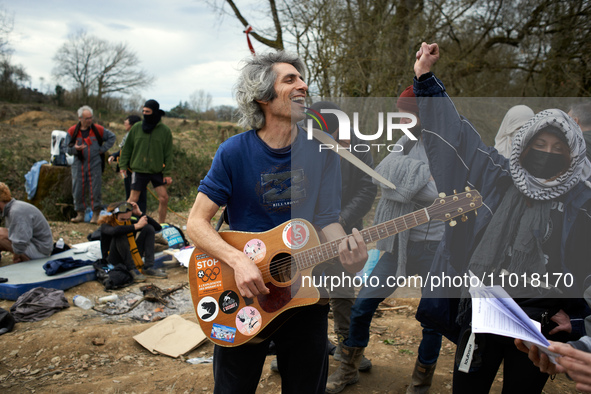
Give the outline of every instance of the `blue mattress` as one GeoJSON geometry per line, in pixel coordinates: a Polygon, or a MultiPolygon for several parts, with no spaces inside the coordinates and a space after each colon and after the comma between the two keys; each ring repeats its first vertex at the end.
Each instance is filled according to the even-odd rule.
{"type": "Polygon", "coordinates": [[[91,260],[95,261],[101,257],[100,246],[100,241],[93,241],[80,244],[74,245],[72,249],[49,257],[44,259],[38,259],[9,265],[4,267],[0,267],[0,277],[8,279],[8,282],[0,283],[0,299],[15,300],[24,293],[34,288],[39,287],[52,288],[61,290],[65,290],[72,287],[95,279],[95,271],[92,265],[80,267],[52,276],[47,276],[42,266],[48,261],[60,258],[70,257],[81,260],[91,260]],[[74,252],[86,251],[81,253],[74,252]]]}
{"type": "MultiPolygon", "coordinates": [[[[0,299],[15,300],[21,295],[30,290],[37,287],[53,288],[60,290],[65,290],[83,283],[96,279],[95,271],[92,265],[77,268],[52,276],[47,276],[42,266],[48,261],[60,258],[71,257],[78,260],[90,260],[95,261],[101,258],[100,241],[92,241],[74,245],[70,250],[42,259],[33,260],[16,264],[12,264],[4,267],[0,267],[0,277],[8,279],[8,282],[0,283],[0,299]]],[[[172,256],[158,252],[155,256],[155,267],[161,266],[164,261],[172,259],[172,256]]]]}

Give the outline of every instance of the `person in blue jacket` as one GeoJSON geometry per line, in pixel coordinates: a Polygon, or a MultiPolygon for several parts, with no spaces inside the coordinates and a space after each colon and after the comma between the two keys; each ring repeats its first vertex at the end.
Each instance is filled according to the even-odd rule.
{"type": "MultiPolygon", "coordinates": [[[[450,194],[467,186],[477,189],[484,200],[476,218],[446,229],[433,263],[432,275],[463,274],[469,270],[479,277],[496,278],[495,284],[499,284],[502,273],[530,278],[548,273],[568,275],[574,282],[545,290],[529,286],[505,288],[530,317],[541,322],[543,331],[547,338],[563,342],[583,335],[582,319],[584,304],[582,300],[585,278],[589,277],[588,260],[591,248],[588,236],[591,226],[591,164],[586,157],[585,142],[579,127],[566,113],[557,109],[544,110],[533,117],[515,134],[510,158],[503,157],[492,147],[486,146],[470,122],[459,115],[442,82],[430,70],[440,57],[438,45],[423,43],[416,55],[414,89],[419,105],[425,143],[431,171],[440,191],[450,194]]],[[[517,349],[511,338],[488,334],[471,335],[470,297],[466,289],[450,289],[445,298],[442,293],[423,294],[417,315],[419,320],[430,324],[458,343],[452,391],[459,393],[483,393],[489,391],[500,365],[504,363],[503,392],[541,393],[549,375],[542,372],[529,361],[526,354],[517,349]],[[459,302],[449,297],[460,297],[459,302]]]]}

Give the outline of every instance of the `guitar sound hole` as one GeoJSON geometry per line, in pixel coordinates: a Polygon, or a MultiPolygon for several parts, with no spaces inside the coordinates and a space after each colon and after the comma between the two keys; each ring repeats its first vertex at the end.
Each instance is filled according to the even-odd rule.
{"type": "Polygon", "coordinates": [[[297,272],[295,265],[292,260],[291,255],[287,253],[279,253],[273,257],[270,263],[270,273],[274,280],[281,283],[290,282],[295,276],[297,272]]]}

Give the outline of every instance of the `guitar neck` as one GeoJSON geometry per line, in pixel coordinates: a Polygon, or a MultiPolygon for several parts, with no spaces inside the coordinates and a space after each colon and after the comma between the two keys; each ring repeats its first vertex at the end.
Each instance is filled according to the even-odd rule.
{"type": "MultiPolygon", "coordinates": [[[[427,208],[425,208],[405,215],[360,231],[360,233],[366,244],[383,239],[415,227],[422,224],[429,222],[430,218],[428,214],[427,208]]],[[[339,256],[338,250],[343,238],[329,242],[325,243],[293,255],[294,262],[299,270],[310,268],[325,261],[339,256]]]]}

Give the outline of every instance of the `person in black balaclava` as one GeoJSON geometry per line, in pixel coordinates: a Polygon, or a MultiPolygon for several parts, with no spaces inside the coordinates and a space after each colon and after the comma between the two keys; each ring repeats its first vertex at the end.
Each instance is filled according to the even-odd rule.
{"type": "Polygon", "coordinates": [[[130,130],[126,142],[123,147],[120,159],[120,169],[123,174],[128,168],[132,171],[131,190],[128,202],[137,202],[142,191],[146,188],[151,181],[159,199],[158,218],[160,223],[165,222],[167,213],[168,197],[166,186],[172,183],[171,173],[172,167],[172,135],[169,127],[160,120],[166,113],[161,110],[158,102],[152,99],[145,102],[143,109],[143,122],[137,122],[130,130]]]}
{"type": "Polygon", "coordinates": [[[151,133],[152,131],[161,120],[162,116],[164,116],[165,112],[159,109],[159,103],[153,99],[149,99],[144,105],[143,113],[144,117],[142,124],[142,128],[145,133],[151,133]]]}

